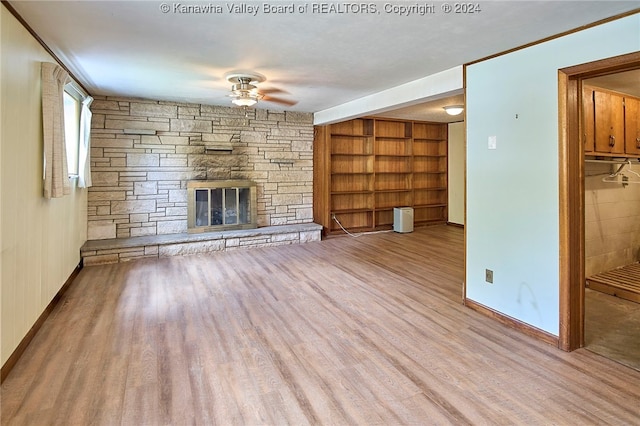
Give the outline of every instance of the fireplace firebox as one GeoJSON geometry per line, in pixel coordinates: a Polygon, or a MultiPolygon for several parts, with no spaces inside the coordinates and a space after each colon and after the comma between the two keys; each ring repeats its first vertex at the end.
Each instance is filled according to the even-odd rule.
{"type": "Polygon", "coordinates": [[[257,203],[256,186],[255,182],[243,180],[214,180],[210,181],[189,181],[187,185],[188,221],[187,219],[188,232],[193,233],[235,229],[249,229],[257,227],[257,203]]]}

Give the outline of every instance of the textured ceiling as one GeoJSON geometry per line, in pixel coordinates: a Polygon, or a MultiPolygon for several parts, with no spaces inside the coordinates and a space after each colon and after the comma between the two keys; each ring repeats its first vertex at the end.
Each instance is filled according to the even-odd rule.
{"type": "Polygon", "coordinates": [[[278,90],[272,95],[294,102],[291,108],[263,101],[258,106],[264,108],[316,112],[469,62],[638,8],[638,1],[482,1],[473,13],[443,13],[449,3],[392,2],[368,2],[366,11],[362,3],[265,1],[224,2],[98,1],[10,1],[11,5],[66,65],[92,94],[129,96],[161,100],[229,105],[228,91],[230,86],[222,75],[233,70],[252,70],[268,77],[260,87],[278,90]],[[399,14],[400,6],[431,5],[426,14],[399,14]],[[271,7],[292,5],[290,9],[277,10],[265,8],[265,3],[271,7]]]}

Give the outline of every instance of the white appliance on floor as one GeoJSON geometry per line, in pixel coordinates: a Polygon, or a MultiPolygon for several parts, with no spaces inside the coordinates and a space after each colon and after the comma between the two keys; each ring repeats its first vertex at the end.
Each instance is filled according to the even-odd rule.
{"type": "Polygon", "coordinates": [[[394,216],[393,231],[401,233],[406,233],[413,232],[414,224],[414,211],[412,207],[403,207],[399,208],[394,208],[394,216]]]}

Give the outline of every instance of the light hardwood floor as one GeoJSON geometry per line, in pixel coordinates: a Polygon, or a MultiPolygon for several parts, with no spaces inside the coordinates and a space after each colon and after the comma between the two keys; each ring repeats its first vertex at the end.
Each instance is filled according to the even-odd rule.
{"type": "Polygon", "coordinates": [[[2,386],[2,424],[20,425],[69,424],[131,425],[186,424],[252,425],[297,424],[395,425],[400,424],[638,424],[640,420],[640,373],[582,349],[569,354],[514,331],[461,305],[461,285],[463,278],[463,232],[458,228],[439,226],[418,229],[411,234],[383,233],[353,238],[335,238],[315,243],[84,268],[2,386]]]}

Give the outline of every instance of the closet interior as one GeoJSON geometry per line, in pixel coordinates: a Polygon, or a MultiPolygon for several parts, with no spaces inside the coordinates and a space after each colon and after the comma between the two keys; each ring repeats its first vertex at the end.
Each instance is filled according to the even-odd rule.
{"type": "Polygon", "coordinates": [[[584,80],[581,121],[585,155],[584,161],[585,239],[585,346],[589,349],[636,369],[640,369],[640,70],[634,70],[584,80]]]}

